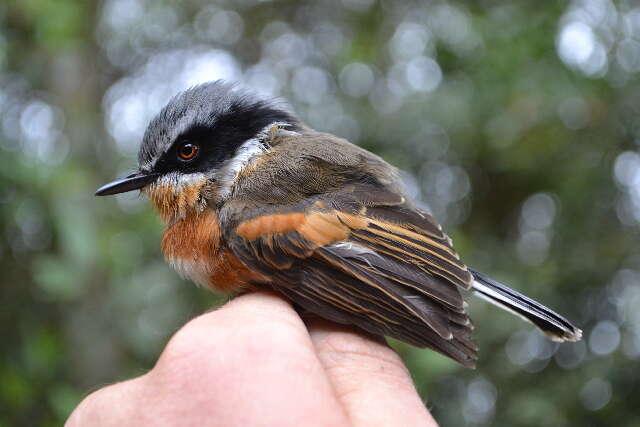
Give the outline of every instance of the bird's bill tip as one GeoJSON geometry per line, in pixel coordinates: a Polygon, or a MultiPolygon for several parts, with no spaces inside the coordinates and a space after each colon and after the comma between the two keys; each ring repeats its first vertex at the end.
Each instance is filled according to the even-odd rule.
{"type": "Polygon", "coordinates": [[[96,196],[105,196],[118,194],[140,189],[154,181],[157,178],[158,174],[152,174],[134,173],[124,178],[113,181],[104,185],[94,192],[96,196]]]}

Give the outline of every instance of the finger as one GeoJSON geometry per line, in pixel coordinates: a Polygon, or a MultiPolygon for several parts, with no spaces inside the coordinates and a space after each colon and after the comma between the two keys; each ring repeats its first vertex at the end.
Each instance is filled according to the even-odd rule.
{"type": "Polygon", "coordinates": [[[222,308],[194,319],[173,337],[151,374],[159,400],[158,405],[165,408],[180,404],[180,411],[202,415],[201,419],[192,419],[193,425],[276,425],[280,426],[323,425],[341,426],[347,424],[348,420],[318,359],[304,324],[290,305],[279,297],[266,293],[252,293],[236,298],[222,308]],[[187,402],[176,402],[176,396],[189,396],[187,402]]]}
{"type": "Polygon", "coordinates": [[[409,373],[398,355],[383,342],[354,332],[350,329],[320,320],[311,320],[308,326],[309,332],[319,358],[327,373],[337,395],[354,426],[437,426],[415,389],[409,373]]]}

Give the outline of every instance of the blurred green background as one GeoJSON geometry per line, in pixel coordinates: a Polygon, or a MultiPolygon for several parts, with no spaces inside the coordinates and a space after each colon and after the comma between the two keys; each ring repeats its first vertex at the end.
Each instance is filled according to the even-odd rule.
{"type": "Polygon", "coordinates": [[[310,126],[343,136],[378,153],[404,170],[411,193],[444,224],[466,262],[561,311],[585,330],[583,342],[559,346],[546,340],[529,325],[474,299],[471,306],[482,354],[476,370],[467,370],[438,355],[396,343],[434,415],[443,426],[640,426],[640,248],[638,241],[640,218],[640,9],[635,1],[582,0],[557,2],[337,0],[329,1],[16,0],[0,3],[0,336],[0,425],[60,425],[84,395],[106,384],[148,371],[171,334],[188,319],[224,300],[183,281],[164,263],[158,246],[163,227],[144,199],[134,194],[96,200],[92,192],[104,182],[133,170],[139,141],[148,121],[174,93],[197,83],[220,78],[238,81],[266,95],[284,97],[310,126]]]}

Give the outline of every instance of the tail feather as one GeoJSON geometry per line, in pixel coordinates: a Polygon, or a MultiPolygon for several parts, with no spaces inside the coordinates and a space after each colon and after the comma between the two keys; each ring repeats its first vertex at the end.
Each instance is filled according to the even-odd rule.
{"type": "Polygon", "coordinates": [[[479,296],[498,306],[519,316],[532,323],[542,330],[545,334],[555,341],[577,341],[581,339],[582,331],[574,326],[566,319],[545,306],[493,279],[473,269],[469,269],[475,278],[473,285],[474,293],[479,296]]]}

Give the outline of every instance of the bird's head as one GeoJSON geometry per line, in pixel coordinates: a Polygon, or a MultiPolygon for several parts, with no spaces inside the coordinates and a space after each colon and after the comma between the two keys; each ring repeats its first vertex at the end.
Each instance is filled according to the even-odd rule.
{"type": "Polygon", "coordinates": [[[179,94],[171,100],[150,123],[145,133],[138,155],[138,171],[124,178],[107,184],[96,191],[97,196],[111,195],[139,189],[147,195],[165,221],[174,221],[184,216],[191,210],[203,208],[207,200],[223,201],[227,197],[240,170],[254,157],[267,149],[267,138],[274,125],[294,132],[301,126],[295,116],[273,102],[263,99],[232,84],[218,81],[199,85],[179,94]]]}

